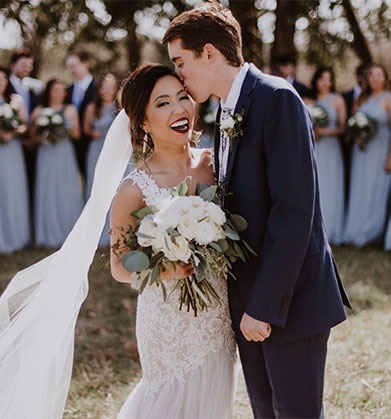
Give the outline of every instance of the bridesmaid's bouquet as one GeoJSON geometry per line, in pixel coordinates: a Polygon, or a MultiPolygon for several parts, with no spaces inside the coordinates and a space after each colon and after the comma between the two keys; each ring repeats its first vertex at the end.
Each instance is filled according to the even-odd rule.
{"type": "MultiPolygon", "coordinates": [[[[217,203],[217,185],[197,185],[195,196],[187,196],[188,185],[184,181],[176,187],[171,189],[171,198],[162,200],[155,206],[148,206],[131,213],[137,220],[135,230],[130,226],[126,229],[122,229],[121,237],[112,247],[114,253],[120,258],[124,269],[136,274],[140,295],[147,285],[156,285],[161,287],[164,301],[169,297],[163,280],[160,275],[161,270],[164,272],[177,262],[181,264],[192,263],[195,272],[192,276],[178,280],[170,295],[175,289],[180,288],[179,310],[186,306],[188,312],[191,308],[196,316],[198,311],[206,309],[212,304],[221,303],[220,298],[209,280],[211,276],[218,277],[224,274],[226,267],[231,275],[232,262],[239,258],[244,262],[252,255],[257,255],[247,243],[238,234],[247,228],[247,221],[242,217],[222,210],[217,203]]],[[[132,275],[132,282],[136,280],[132,275]]]]}
{"type": "Polygon", "coordinates": [[[35,125],[37,130],[37,134],[43,138],[43,144],[55,144],[61,139],[69,135],[69,129],[67,122],[63,116],[60,112],[55,112],[51,107],[47,107],[42,109],[39,116],[35,121],[35,125]]]}
{"type": "Polygon", "coordinates": [[[307,104],[307,108],[309,111],[312,118],[313,123],[313,127],[325,127],[329,124],[328,117],[326,110],[323,107],[319,105],[307,104]]]}
{"type": "Polygon", "coordinates": [[[366,151],[367,145],[375,136],[377,131],[377,121],[376,121],[363,112],[357,112],[349,118],[347,122],[346,130],[348,138],[355,140],[359,139],[358,145],[361,151],[366,151]]]}
{"type": "MultiPolygon", "coordinates": [[[[16,111],[9,103],[0,104],[0,131],[9,132],[13,132],[17,131],[21,124],[16,111]]],[[[0,138],[0,146],[7,143],[4,139],[0,138]]]]}

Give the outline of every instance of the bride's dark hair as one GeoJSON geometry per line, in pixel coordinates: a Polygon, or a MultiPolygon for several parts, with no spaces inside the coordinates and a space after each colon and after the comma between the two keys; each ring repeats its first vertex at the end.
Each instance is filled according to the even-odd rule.
{"type": "MultiPolygon", "coordinates": [[[[146,108],[148,104],[152,91],[157,81],[163,77],[168,76],[172,76],[180,80],[173,70],[161,64],[149,64],[138,68],[132,72],[124,82],[122,86],[121,104],[130,119],[130,127],[132,139],[132,143],[137,147],[142,147],[144,143],[145,132],[142,127],[145,119],[146,108]]],[[[151,138],[148,134],[147,149],[153,149],[153,143],[151,138]]]]}

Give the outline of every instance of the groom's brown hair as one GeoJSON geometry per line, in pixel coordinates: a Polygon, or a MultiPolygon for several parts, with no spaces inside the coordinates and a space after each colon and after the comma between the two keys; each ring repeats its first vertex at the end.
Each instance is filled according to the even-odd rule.
{"type": "Polygon", "coordinates": [[[239,23],[234,17],[229,9],[214,1],[202,2],[193,9],[182,13],[172,21],[163,38],[162,42],[166,43],[179,38],[183,48],[194,52],[196,56],[200,56],[205,44],[209,43],[214,45],[224,56],[229,64],[235,67],[238,67],[243,64],[241,29],[239,23]]]}

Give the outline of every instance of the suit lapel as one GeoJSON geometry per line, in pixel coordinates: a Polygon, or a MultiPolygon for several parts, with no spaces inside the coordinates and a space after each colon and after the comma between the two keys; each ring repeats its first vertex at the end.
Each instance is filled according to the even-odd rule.
{"type": "Polygon", "coordinates": [[[221,113],[221,106],[219,106],[216,116],[214,131],[214,151],[215,171],[215,175],[218,182],[218,179],[220,167],[219,155],[220,141],[220,133],[219,124],[221,113]]]}
{"type": "MultiPolygon", "coordinates": [[[[254,71],[255,67],[251,64],[248,71],[243,84],[239,98],[234,113],[239,113],[240,114],[243,110],[243,119],[244,137],[245,133],[246,118],[251,105],[252,101],[250,94],[255,87],[257,80],[257,76],[254,71]]],[[[228,162],[225,185],[225,189],[227,189],[231,176],[236,154],[241,140],[243,138],[236,138],[233,142],[232,150],[229,155],[228,162]]]]}

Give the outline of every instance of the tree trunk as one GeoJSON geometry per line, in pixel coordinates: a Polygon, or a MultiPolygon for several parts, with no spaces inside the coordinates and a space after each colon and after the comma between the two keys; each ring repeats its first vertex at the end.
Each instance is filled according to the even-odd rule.
{"type": "Polygon", "coordinates": [[[258,12],[254,4],[254,0],[241,0],[231,1],[229,6],[232,12],[240,24],[242,31],[243,54],[245,61],[253,62],[256,66],[260,67],[263,65],[262,48],[262,42],[260,33],[257,26],[258,12]]]}
{"type": "Polygon", "coordinates": [[[350,0],[343,0],[342,3],[346,13],[346,17],[349,23],[354,36],[353,45],[356,52],[358,56],[363,63],[368,64],[372,63],[372,55],[370,50],[366,39],[361,30],[358,22],[355,15],[354,10],[351,4],[350,0]]]}
{"type": "Polygon", "coordinates": [[[127,27],[127,40],[126,40],[128,55],[129,70],[131,71],[135,69],[139,65],[140,57],[140,46],[139,42],[137,38],[136,31],[137,24],[135,23],[133,19],[129,19],[127,27]]]}
{"type": "Polygon", "coordinates": [[[281,0],[277,0],[275,32],[275,40],[272,47],[270,61],[270,62],[273,67],[276,63],[278,57],[285,55],[290,55],[295,57],[296,53],[294,44],[295,24],[299,13],[301,9],[301,0],[295,0],[289,1],[281,0]]]}

